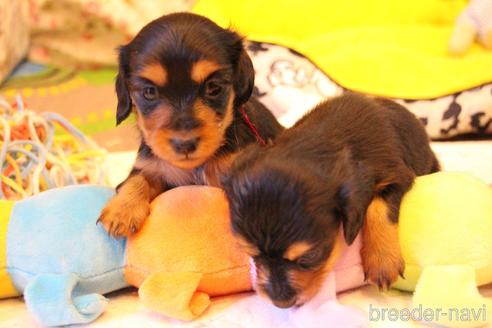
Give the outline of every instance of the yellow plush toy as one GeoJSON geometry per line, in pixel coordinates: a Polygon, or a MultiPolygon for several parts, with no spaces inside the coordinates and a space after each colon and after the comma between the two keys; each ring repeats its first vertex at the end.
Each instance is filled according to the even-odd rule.
{"type": "Polygon", "coordinates": [[[413,298],[413,308],[431,309],[433,322],[450,327],[477,327],[491,318],[492,300],[482,297],[476,287],[492,282],[492,189],[487,185],[478,179],[463,173],[442,172],[417,178],[415,184],[403,199],[400,215],[400,239],[403,255],[406,262],[405,279],[400,279],[394,287],[408,291],[415,291],[413,298]]]}

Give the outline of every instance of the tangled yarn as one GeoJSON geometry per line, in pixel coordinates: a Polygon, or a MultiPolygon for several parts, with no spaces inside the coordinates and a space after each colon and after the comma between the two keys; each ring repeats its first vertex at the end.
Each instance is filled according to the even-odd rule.
{"type": "Polygon", "coordinates": [[[63,117],[55,113],[47,112],[39,114],[25,108],[21,98],[17,95],[16,104],[11,105],[4,99],[0,97],[0,146],[1,178],[0,199],[22,199],[45,190],[72,184],[88,183],[95,184],[107,184],[102,164],[106,155],[106,151],[98,146],[93,140],[86,136],[63,117]]]}

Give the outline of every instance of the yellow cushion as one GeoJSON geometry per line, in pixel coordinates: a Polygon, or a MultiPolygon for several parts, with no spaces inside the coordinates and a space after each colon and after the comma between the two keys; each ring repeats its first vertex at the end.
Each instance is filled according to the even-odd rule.
{"type": "Polygon", "coordinates": [[[300,2],[296,0],[255,0],[241,1],[219,0],[198,0],[193,12],[207,16],[223,27],[231,27],[252,40],[279,44],[295,49],[311,59],[334,80],[346,88],[366,93],[398,98],[419,99],[438,97],[480,85],[492,81],[492,52],[475,45],[467,55],[461,58],[451,57],[447,51],[448,41],[456,17],[468,2],[464,0],[426,0],[404,1],[382,0],[368,1],[364,0],[334,1],[317,0],[300,2]]]}

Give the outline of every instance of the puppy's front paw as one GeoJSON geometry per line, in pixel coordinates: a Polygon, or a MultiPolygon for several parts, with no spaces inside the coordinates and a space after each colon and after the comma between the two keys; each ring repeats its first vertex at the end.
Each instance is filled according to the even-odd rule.
{"type": "Polygon", "coordinates": [[[400,252],[395,250],[391,252],[375,252],[363,248],[361,251],[362,262],[365,278],[369,283],[377,286],[380,290],[389,289],[394,282],[398,279],[398,276],[403,276],[405,265],[400,252]]]}
{"type": "Polygon", "coordinates": [[[122,194],[118,194],[112,198],[103,210],[98,220],[110,234],[116,237],[125,237],[139,230],[150,212],[150,206],[148,201],[142,200],[129,199],[122,194]]]}

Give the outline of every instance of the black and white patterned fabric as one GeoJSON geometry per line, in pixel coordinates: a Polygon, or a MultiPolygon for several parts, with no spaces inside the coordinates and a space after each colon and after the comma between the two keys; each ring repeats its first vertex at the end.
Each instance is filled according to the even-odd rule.
{"type": "MultiPolygon", "coordinates": [[[[304,56],[290,49],[276,45],[249,41],[246,46],[248,52],[252,59],[256,73],[254,94],[275,113],[281,123],[285,126],[290,126],[306,112],[325,98],[341,94],[346,90],[331,79],[304,56]]],[[[481,135],[492,134],[492,82],[481,86],[454,94],[434,99],[422,100],[413,100],[395,99],[415,114],[424,124],[429,135],[433,139],[445,139],[459,135],[470,134],[481,135]]]]}

